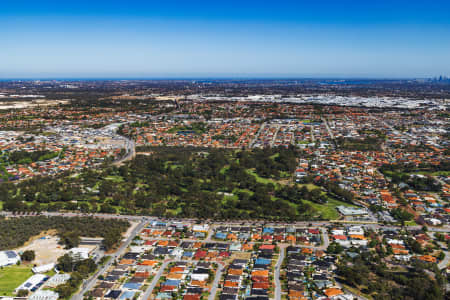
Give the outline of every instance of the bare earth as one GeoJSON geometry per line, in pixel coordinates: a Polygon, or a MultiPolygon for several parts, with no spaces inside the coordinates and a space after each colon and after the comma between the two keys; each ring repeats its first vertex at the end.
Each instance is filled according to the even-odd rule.
{"type": "Polygon", "coordinates": [[[58,244],[59,237],[52,235],[45,235],[41,240],[40,236],[34,238],[24,246],[16,249],[17,252],[22,252],[26,250],[35,250],[36,257],[33,263],[39,266],[51,263],[56,263],[58,257],[62,256],[68,251],[63,248],[65,247],[58,244]]]}
{"type": "Polygon", "coordinates": [[[52,100],[38,99],[40,100],[24,101],[17,101],[1,102],[0,100],[0,110],[13,109],[18,109],[42,106],[51,106],[61,104],[66,104],[70,102],[66,100],[52,100]]]}
{"type": "MultiPolygon", "coordinates": [[[[27,250],[31,250],[35,251],[36,258],[32,263],[39,266],[51,263],[56,263],[58,258],[62,256],[68,252],[63,245],[58,244],[59,239],[56,235],[56,230],[50,230],[42,233],[37,236],[33,237],[23,246],[16,249],[15,250],[20,253],[27,250]]],[[[95,248],[95,245],[84,245],[79,247],[88,248],[95,248]]]]}

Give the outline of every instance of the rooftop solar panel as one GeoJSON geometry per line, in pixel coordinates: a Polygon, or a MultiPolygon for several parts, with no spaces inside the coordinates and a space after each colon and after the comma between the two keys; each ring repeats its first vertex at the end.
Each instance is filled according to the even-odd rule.
{"type": "Polygon", "coordinates": [[[9,258],[14,258],[18,255],[13,251],[5,251],[6,256],[9,258]]]}

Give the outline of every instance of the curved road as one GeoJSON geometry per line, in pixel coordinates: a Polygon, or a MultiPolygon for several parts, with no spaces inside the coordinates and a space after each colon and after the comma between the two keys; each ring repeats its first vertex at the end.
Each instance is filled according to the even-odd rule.
{"type": "Polygon", "coordinates": [[[124,137],[126,140],[125,145],[126,151],[127,151],[125,156],[113,162],[113,165],[119,165],[124,162],[127,161],[128,161],[134,158],[136,154],[135,147],[135,142],[132,140],[124,137]]]}

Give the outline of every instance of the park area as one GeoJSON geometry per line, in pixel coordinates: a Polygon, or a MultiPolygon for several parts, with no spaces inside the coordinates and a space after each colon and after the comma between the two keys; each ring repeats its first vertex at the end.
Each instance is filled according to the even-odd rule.
{"type": "Polygon", "coordinates": [[[12,296],[15,289],[19,286],[31,276],[32,276],[32,265],[15,265],[11,266],[4,267],[0,269],[0,296],[12,296]]]}

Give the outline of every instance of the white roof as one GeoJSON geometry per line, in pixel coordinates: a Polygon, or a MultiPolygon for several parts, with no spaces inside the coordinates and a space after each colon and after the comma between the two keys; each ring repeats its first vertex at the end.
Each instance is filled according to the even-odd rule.
{"type": "Polygon", "coordinates": [[[21,260],[19,256],[15,251],[9,250],[5,251],[0,251],[0,267],[3,266],[11,265],[16,263],[21,260]]]}
{"type": "Polygon", "coordinates": [[[32,271],[35,273],[39,273],[46,272],[54,268],[55,267],[55,263],[51,263],[49,264],[38,266],[33,268],[32,271]]]}
{"type": "Polygon", "coordinates": [[[38,290],[32,295],[27,299],[32,300],[57,300],[59,296],[59,294],[53,291],[49,290],[38,290]]]}
{"type": "Polygon", "coordinates": [[[64,283],[70,279],[70,274],[66,273],[62,273],[60,274],[56,274],[49,279],[45,284],[46,287],[56,287],[56,286],[64,283]]]}
{"type": "Polygon", "coordinates": [[[194,225],[193,227],[193,231],[207,231],[209,229],[209,225],[207,224],[203,224],[205,225],[194,225]]]}
{"type": "Polygon", "coordinates": [[[90,253],[91,249],[87,248],[79,247],[75,248],[73,248],[69,249],[69,252],[76,253],[90,253]]]}
{"type": "Polygon", "coordinates": [[[41,274],[38,274],[34,275],[29,278],[16,289],[16,291],[21,290],[30,290],[46,278],[48,276],[41,274]]]}

